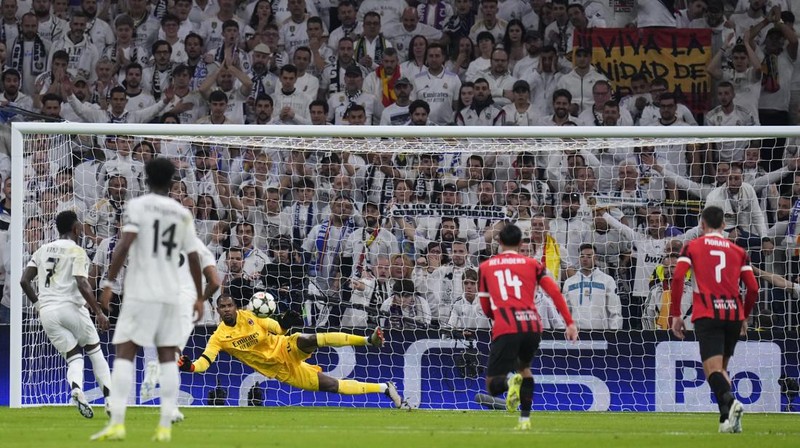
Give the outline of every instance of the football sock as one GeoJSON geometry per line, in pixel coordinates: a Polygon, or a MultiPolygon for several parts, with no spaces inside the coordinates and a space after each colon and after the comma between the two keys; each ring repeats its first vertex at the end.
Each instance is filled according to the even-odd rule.
{"type": "Polygon", "coordinates": [[[713,372],[708,378],[708,382],[711,389],[715,395],[718,403],[720,415],[720,423],[724,422],[728,417],[730,406],[733,402],[734,398],[731,392],[730,385],[724,376],[721,372],[713,372]]]}
{"type": "Polygon", "coordinates": [[[68,368],[67,371],[67,381],[69,384],[71,390],[77,388],[83,389],[83,380],[84,360],[82,354],[76,354],[67,359],[68,368]]]}
{"type": "Polygon", "coordinates": [[[120,358],[116,358],[114,361],[113,371],[111,375],[111,393],[109,397],[111,414],[110,425],[120,424],[124,424],[128,397],[133,384],[134,368],[132,361],[120,358]]]}
{"type": "Polygon", "coordinates": [[[88,356],[92,365],[93,372],[96,379],[103,392],[104,397],[108,397],[111,383],[111,372],[107,361],[102,352],[99,346],[87,353],[88,356]]]}
{"type": "Polygon", "coordinates": [[[354,346],[364,346],[368,345],[368,338],[360,336],[339,332],[331,332],[327,333],[316,333],[318,347],[331,347],[354,346]]]}
{"type": "Polygon", "coordinates": [[[160,401],[161,405],[160,426],[168,428],[171,427],[172,418],[177,408],[177,400],[179,389],[180,379],[180,375],[177,364],[173,362],[160,363],[160,373],[159,377],[160,389],[160,401]]]}
{"type": "Polygon", "coordinates": [[[338,388],[337,393],[345,395],[358,395],[372,393],[380,393],[384,391],[386,387],[386,384],[368,383],[351,380],[338,380],[338,388]]]}
{"type": "Polygon", "coordinates": [[[492,377],[490,381],[487,386],[488,392],[493,396],[499,395],[508,390],[507,380],[503,377],[498,376],[492,377]]]}
{"type": "Polygon", "coordinates": [[[530,416],[532,406],[533,396],[534,383],[534,379],[532,378],[523,378],[520,388],[520,401],[521,417],[525,418],[530,416]]]}

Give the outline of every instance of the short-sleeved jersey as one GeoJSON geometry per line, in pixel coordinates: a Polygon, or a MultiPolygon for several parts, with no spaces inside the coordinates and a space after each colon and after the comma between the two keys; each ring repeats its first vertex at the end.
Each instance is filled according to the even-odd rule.
{"type": "Polygon", "coordinates": [[[693,273],[692,277],[693,295],[692,321],[702,318],[710,318],[727,321],[740,321],[745,319],[744,303],[740,291],[740,280],[742,271],[752,270],[745,250],[718,234],[707,234],[688,243],[684,247],[680,257],[677,263],[688,263],[693,273]]]}
{"type": "Polygon", "coordinates": [[[38,274],[37,284],[38,288],[38,298],[41,307],[68,302],[81,306],[85,305],[85,300],[81,295],[74,277],[88,277],[89,259],[84,249],[77,245],[74,241],[67,239],[60,239],[41,246],[32,256],[27,266],[37,268],[38,274]]]}
{"type": "Polygon", "coordinates": [[[493,340],[504,334],[538,332],[542,331],[541,320],[535,305],[535,293],[539,282],[546,273],[545,268],[536,260],[511,251],[496,255],[480,264],[479,271],[479,297],[489,297],[494,318],[492,330],[493,340]]]}
{"type": "MultiPolygon", "coordinates": [[[[196,301],[196,292],[194,282],[189,268],[188,259],[185,252],[181,252],[179,263],[179,281],[181,289],[180,297],[192,303],[196,301]]],[[[206,246],[197,238],[195,238],[196,250],[199,257],[201,271],[210,266],[216,266],[216,261],[214,256],[206,246]]],[[[201,282],[204,289],[206,282],[203,276],[201,282]]]]}
{"type": "Polygon", "coordinates": [[[179,277],[180,252],[194,252],[196,238],[193,220],[190,212],[172,198],[151,193],[129,201],[125,210],[122,233],[130,232],[138,234],[130,248],[124,287],[125,300],[148,302],[175,303],[180,292],[179,277]]]}
{"type": "Polygon", "coordinates": [[[257,318],[251,311],[239,310],[237,314],[237,321],[234,328],[221,323],[211,336],[203,353],[209,362],[213,362],[220,351],[225,352],[266,376],[274,378],[281,369],[285,360],[280,356],[281,346],[285,340],[284,332],[276,320],[268,318],[257,318]]]}

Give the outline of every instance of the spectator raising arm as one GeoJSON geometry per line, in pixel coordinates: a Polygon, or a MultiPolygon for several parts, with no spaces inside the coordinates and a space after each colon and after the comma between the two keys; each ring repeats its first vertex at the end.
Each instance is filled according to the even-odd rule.
{"type": "Polygon", "coordinates": [[[701,199],[705,199],[716,187],[713,185],[697,183],[666,168],[659,164],[655,164],[651,167],[663,176],[666,186],[682,190],[695,197],[701,199]]]}
{"type": "Polygon", "coordinates": [[[773,285],[778,288],[784,289],[788,291],[796,297],[800,297],[800,284],[794,283],[788,280],[784,277],[755,267],[753,267],[753,272],[757,278],[765,281],[773,285]]]}
{"type": "Polygon", "coordinates": [[[125,111],[123,102],[123,109],[117,111],[113,103],[108,110],[100,110],[93,107],[89,104],[82,102],[74,95],[72,82],[65,79],[62,83],[62,88],[67,98],[70,105],[78,116],[88,122],[97,123],[145,123],[150,121],[161,113],[168,105],[174,97],[174,90],[171,86],[165,90],[162,100],[150,106],[139,110],[125,111]]]}
{"type": "Polygon", "coordinates": [[[787,41],[785,49],[789,57],[792,61],[796,60],[798,51],[798,39],[797,35],[792,27],[785,24],[781,21],[780,14],[780,8],[776,6],[772,8],[767,16],[761,21],[752,26],[749,31],[749,39],[748,43],[751,48],[755,48],[755,39],[763,29],[771,23],[773,24],[773,29],[779,30],[787,41]]]}
{"type": "Polygon", "coordinates": [[[208,75],[200,86],[199,90],[203,97],[208,100],[209,96],[216,86],[217,80],[221,70],[215,70],[208,75]]]}
{"type": "MultiPolygon", "coordinates": [[[[240,93],[245,97],[249,96],[252,90],[253,86],[253,82],[251,78],[243,71],[236,65],[228,65],[227,67],[233,74],[235,78],[239,80],[241,84],[240,89],[240,93]]],[[[238,59],[236,59],[237,63],[238,65],[238,59]]]]}
{"type": "Polygon", "coordinates": [[[735,36],[732,32],[729,36],[722,49],[714,54],[705,67],[708,74],[716,80],[722,79],[722,57],[728,55],[728,53],[732,47],[733,40],[735,36]]]}

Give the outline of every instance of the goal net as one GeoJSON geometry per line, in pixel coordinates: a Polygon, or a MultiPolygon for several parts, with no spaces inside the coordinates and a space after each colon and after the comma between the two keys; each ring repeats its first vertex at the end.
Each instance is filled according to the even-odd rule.
{"type": "MultiPolygon", "coordinates": [[[[535,410],[713,411],[717,407],[705,380],[693,331],[684,342],[672,338],[667,329],[668,303],[677,299],[691,330],[691,287],[682,298],[670,297],[669,281],[683,243],[698,235],[698,214],[707,203],[724,208],[727,236],[748,251],[761,285],[760,299],[729,368],[735,394],[751,411],[782,412],[797,406],[799,269],[800,159],[792,128],[530,128],[235,126],[13,124],[13,171],[4,192],[12,191],[11,262],[12,325],[11,406],[67,404],[66,363],[49,342],[37,316],[16,282],[34,250],[57,237],[53,217],[62,210],[75,209],[84,224],[83,246],[91,258],[90,284],[95,288],[104,277],[118,237],[120,216],[127,200],[145,193],[144,161],[165,156],[177,164],[179,177],[169,195],[193,212],[198,235],[215,256],[223,291],[244,307],[256,291],[274,295],[280,312],[294,309],[304,318],[303,332],[343,331],[365,336],[378,325],[386,330],[387,344],[379,350],[363,347],[321,348],[309,359],[331,377],[373,382],[395,381],[412,407],[431,409],[495,409],[504,402],[484,395],[490,324],[476,298],[476,267],[499,249],[495,235],[509,222],[523,230],[522,252],[540,260],[561,286],[580,331],[579,343],[564,342],[562,320],[543,291],[534,298],[546,331],[533,366],[536,384],[535,410]]],[[[349,396],[300,391],[263,376],[223,353],[205,374],[182,373],[181,405],[392,406],[380,395],[349,396]]],[[[197,360],[219,321],[211,300],[183,353],[197,360]]],[[[139,356],[131,404],[156,404],[158,398],[144,400],[138,386],[156,351],[147,347],[139,356]]],[[[89,400],[103,401],[87,363],[85,391],[89,400]]],[[[118,284],[110,312],[113,324],[126,291],[118,284]]],[[[113,358],[112,331],[101,335],[104,353],[113,358]]]]}

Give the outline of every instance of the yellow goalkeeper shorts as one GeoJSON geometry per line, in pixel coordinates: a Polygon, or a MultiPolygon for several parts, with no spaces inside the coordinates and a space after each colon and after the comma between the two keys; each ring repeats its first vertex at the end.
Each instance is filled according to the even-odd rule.
{"type": "Polygon", "coordinates": [[[319,384],[318,373],[323,370],[318,366],[309,364],[305,362],[311,355],[298,348],[297,341],[300,335],[299,332],[285,338],[284,336],[278,357],[282,363],[275,371],[275,379],[290,385],[304,390],[315,391],[319,391],[319,384]]]}

